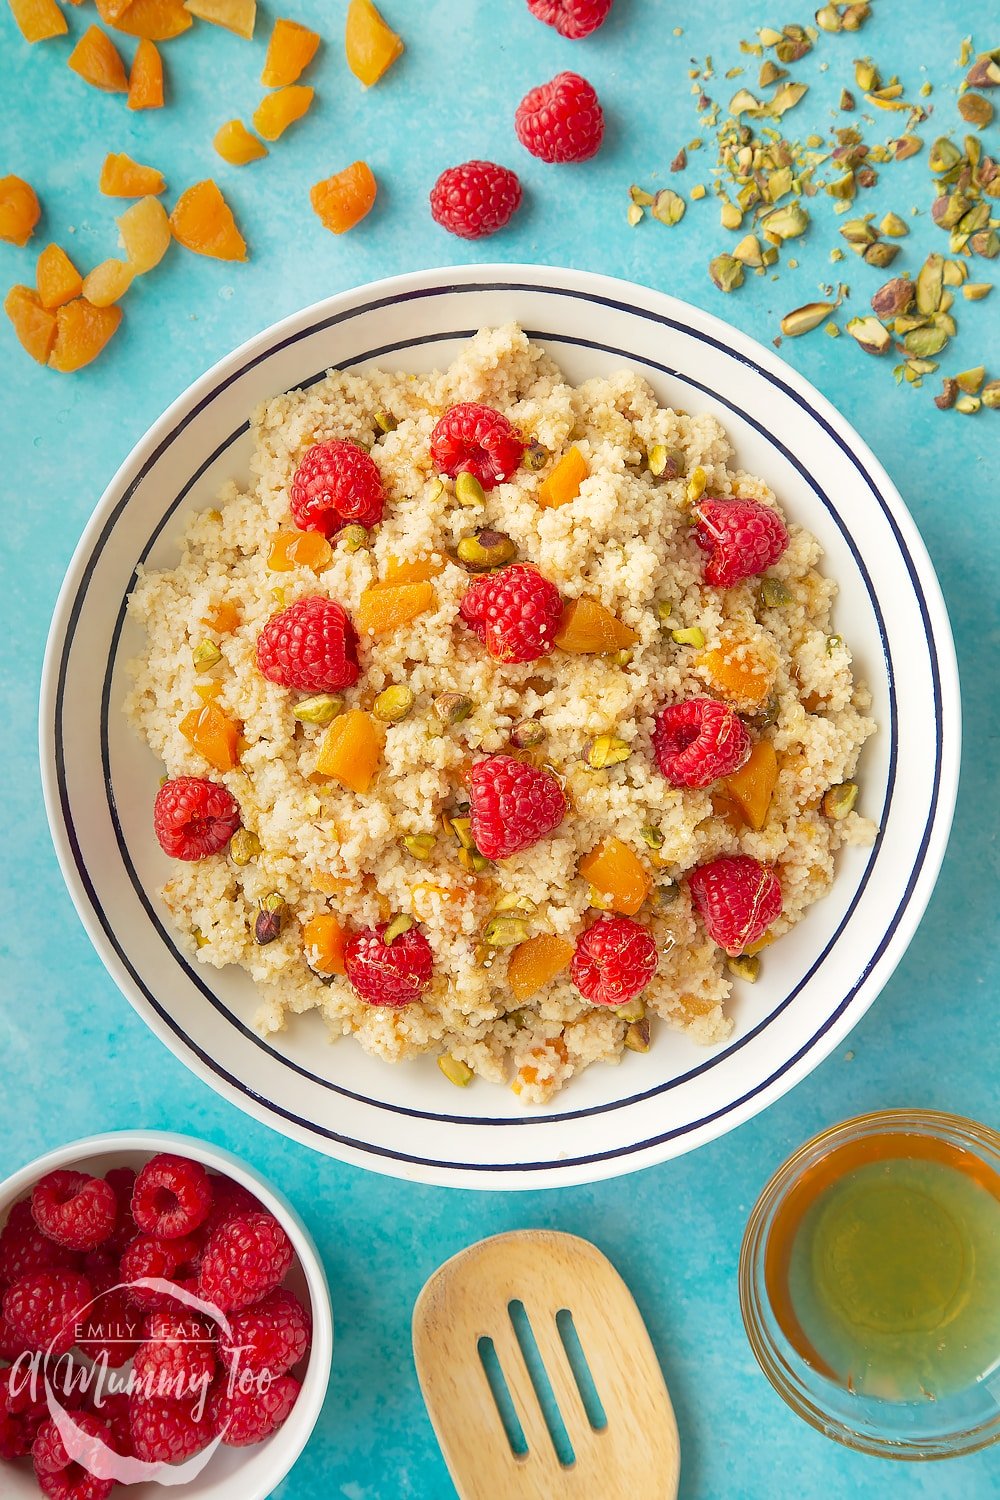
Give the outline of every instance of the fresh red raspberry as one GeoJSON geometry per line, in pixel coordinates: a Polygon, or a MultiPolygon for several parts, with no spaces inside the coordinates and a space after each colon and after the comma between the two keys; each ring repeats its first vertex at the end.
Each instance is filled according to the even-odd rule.
{"type": "Polygon", "coordinates": [[[8,1285],[30,1271],[77,1266],[78,1258],[65,1247],[57,1244],[40,1231],[34,1219],[30,1197],[13,1204],[6,1223],[0,1234],[0,1287],[8,1285]]]}
{"type": "Polygon", "coordinates": [[[207,1171],[200,1163],[167,1153],[162,1153],[150,1159],[138,1174],[132,1198],[132,1211],[136,1224],[143,1233],[163,1239],[177,1238],[192,1234],[205,1221],[211,1208],[212,1192],[207,1171]]]}
{"type": "Polygon", "coordinates": [[[346,525],[355,524],[370,528],[382,520],[385,500],[384,489],[380,471],[371,456],[352,441],[332,440],[315,444],[308,449],[293,476],[290,493],[290,509],[296,525],[300,530],[321,532],[329,538],[346,525]]]}
{"type": "Polygon", "coordinates": [[[187,861],[198,860],[220,852],[241,824],[239,805],[226,787],[203,778],[185,776],[166,781],[158,790],[154,805],[154,831],[162,849],[169,856],[187,861]]]}
{"type": "Polygon", "coordinates": [[[2,1307],[3,1318],[14,1334],[23,1338],[30,1348],[37,1351],[48,1351],[54,1356],[67,1352],[74,1345],[76,1326],[83,1310],[92,1301],[92,1288],[87,1278],[80,1273],[69,1269],[28,1272],[4,1292],[2,1307]]]}
{"type": "Polygon", "coordinates": [[[503,859],[534,845],[560,825],[566,812],[566,801],[560,782],[554,774],[508,755],[498,754],[474,762],[469,777],[472,838],[479,852],[491,860],[503,859]]]}
{"type": "Polygon", "coordinates": [[[197,1238],[162,1240],[140,1234],[126,1249],[122,1256],[120,1267],[120,1279],[122,1284],[128,1287],[128,1296],[135,1305],[148,1310],[171,1310],[180,1305],[169,1293],[151,1288],[135,1286],[135,1282],[145,1279],[157,1279],[177,1284],[186,1290],[195,1290],[195,1265],[202,1252],[202,1245],[197,1238]]]}
{"type": "Polygon", "coordinates": [[[720,778],[730,775],[746,762],[752,748],[751,735],[732,707],[717,700],[705,697],[692,699],[664,707],[656,716],[652,740],[659,768],[668,782],[674,787],[705,788],[720,778]]]}
{"type": "Polygon", "coordinates": [[[757,941],[782,913],[781,887],[773,869],[745,854],[722,856],[696,869],[688,878],[691,894],[709,937],[732,957],[741,954],[747,946],[757,941]]]}
{"type": "Polygon", "coordinates": [[[16,1370],[9,1368],[0,1370],[0,1413],[14,1417],[21,1417],[38,1412],[47,1413],[42,1378],[30,1365],[22,1365],[16,1370]]]}
{"type": "Polygon", "coordinates": [[[250,1308],[230,1317],[231,1336],[219,1335],[219,1353],[223,1367],[238,1376],[245,1370],[257,1374],[267,1370],[274,1378],[286,1374],[304,1357],[310,1347],[311,1333],[311,1314],[288,1289],[278,1289],[250,1308]]]}
{"type": "Polygon", "coordinates": [[[370,1004],[398,1008],[418,1000],[431,981],[433,974],[433,952],[424,934],[416,926],[396,937],[387,946],[383,940],[386,924],[381,924],[376,929],[365,928],[352,935],[345,944],[345,964],[348,979],[357,994],[370,1004]]]}
{"type": "Polygon", "coordinates": [[[217,1174],[209,1174],[213,1197],[212,1206],[201,1232],[208,1237],[224,1223],[234,1218],[244,1217],[262,1209],[259,1201],[247,1188],[235,1181],[217,1174]]]}
{"type": "Polygon", "coordinates": [[[116,1222],[113,1232],[104,1248],[120,1257],[127,1245],[135,1238],[139,1231],[132,1215],[131,1202],[137,1175],[130,1166],[110,1169],[105,1175],[105,1180],[114,1192],[116,1201],[116,1222]]]}
{"type": "Polygon", "coordinates": [[[472,160],[442,172],[430,192],[430,206],[433,219],[452,234],[467,239],[476,239],[490,235],[505,226],[522,202],[522,188],[517,175],[509,169],[488,161],[472,160]]]}
{"type": "Polygon", "coordinates": [[[97,1478],[88,1470],[98,1467],[98,1459],[110,1442],[111,1433],[106,1423],[90,1413],[74,1413],[74,1423],[90,1438],[94,1457],[88,1462],[86,1454],[82,1464],[70,1458],[55,1422],[47,1421],[39,1431],[32,1448],[32,1457],[36,1478],[41,1492],[51,1500],[105,1500],[114,1488],[114,1480],[97,1478]]]}
{"type": "Polygon", "coordinates": [[[274,683],[313,694],[334,692],[353,685],[359,677],[356,633],[347,612],[334,600],[318,595],[301,599],[270,618],[258,637],[256,647],[257,663],[262,674],[274,683]]]}
{"type": "Polygon", "coordinates": [[[131,1457],[134,1453],[130,1414],[130,1395],[125,1389],[113,1392],[103,1390],[96,1399],[95,1411],[99,1418],[109,1428],[108,1444],[119,1455],[131,1457]]]}
{"type": "Polygon", "coordinates": [[[694,508],[698,521],[693,534],[699,546],[710,554],[704,569],[704,582],[717,587],[729,588],[744,579],[764,572],[778,561],[788,546],[789,537],[781,518],[775,510],[752,499],[705,498],[694,508]]]}
{"type": "Polygon", "coordinates": [[[113,1189],[103,1180],[78,1171],[58,1170],[45,1175],[34,1187],[31,1200],[33,1217],[40,1230],[51,1239],[71,1250],[81,1251],[92,1250],[106,1241],[114,1229],[117,1207],[113,1189]]]}
{"type": "Polygon", "coordinates": [[[147,1317],[145,1337],[134,1358],[133,1369],[137,1381],[142,1383],[143,1392],[150,1397],[167,1397],[178,1400],[192,1398],[209,1386],[216,1370],[214,1330],[205,1320],[189,1312],[154,1311],[147,1317]]]}
{"type": "Polygon", "coordinates": [[[292,1263],[294,1251],[284,1229],[273,1215],[261,1211],[227,1222],[212,1235],[201,1262],[199,1277],[199,1292],[203,1299],[224,1312],[240,1311],[262,1298],[279,1286],[292,1263]]]}
{"type": "Polygon", "coordinates": [[[0,1463],[12,1463],[30,1453],[34,1438],[30,1430],[26,1430],[21,1420],[0,1410],[0,1463]]]}
{"type": "Polygon", "coordinates": [[[584,998],[595,1004],[613,1006],[625,1004],[642,991],[655,972],[657,965],[657,950],[652,936],[646,927],[625,916],[600,918],[578,938],[571,965],[571,975],[574,983],[584,998]]]}
{"type": "MultiPolygon", "coordinates": [[[[120,1369],[137,1353],[143,1337],[142,1316],[133,1306],[126,1291],[101,1289],[93,1283],[95,1294],[94,1303],[81,1320],[80,1334],[76,1345],[89,1359],[110,1369],[120,1369]]],[[[118,1271],[116,1267],[109,1275],[108,1284],[113,1287],[118,1281],[118,1271]]]]}
{"type": "Polygon", "coordinates": [[[513,564],[494,574],[488,574],[475,580],[463,595],[460,605],[461,616],[494,658],[505,663],[522,663],[538,659],[552,653],[564,605],[557,588],[534,568],[523,564],[513,564]]]}
{"type": "Polygon", "coordinates": [[[554,28],[563,36],[569,39],[582,39],[600,27],[606,19],[612,7],[613,0],[527,0],[528,8],[535,17],[554,28]]]}
{"type": "Polygon", "coordinates": [[[525,446],[523,438],[506,416],[494,408],[479,403],[467,402],[452,406],[436,424],[430,439],[431,456],[438,470],[452,477],[464,472],[472,473],[485,490],[492,490],[497,483],[508,480],[521,464],[525,446]]]}
{"type": "Polygon", "coordinates": [[[4,1319],[0,1315],[0,1361],[9,1361],[13,1363],[23,1353],[28,1352],[29,1346],[22,1338],[13,1331],[4,1319]]]}
{"type": "Polygon", "coordinates": [[[230,1447],[242,1447],[257,1444],[277,1431],[291,1413],[301,1389],[300,1382],[287,1374],[272,1381],[265,1389],[243,1393],[238,1385],[231,1391],[226,1380],[220,1379],[209,1397],[209,1406],[214,1432],[222,1434],[223,1443],[230,1447]]]}
{"type": "Polygon", "coordinates": [[[579,74],[566,71],[557,75],[550,82],[533,88],[522,100],[515,113],[515,131],[522,145],[534,156],[547,163],[566,163],[583,161],[595,155],[602,143],[605,125],[603,110],[593,86],[579,74]]]}
{"type": "Polygon", "coordinates": [[[135,1456],[148,1463],[178,1463],[190,1458],[207,1447],[215,1435],[213,1424],[207,1401],[203,1402],[201,1393],[193,1399],[181,1401],[158,1397],[147,1398],[136,1390],[130,1398],[129,1411],[132,1445],[135,1456]]]}

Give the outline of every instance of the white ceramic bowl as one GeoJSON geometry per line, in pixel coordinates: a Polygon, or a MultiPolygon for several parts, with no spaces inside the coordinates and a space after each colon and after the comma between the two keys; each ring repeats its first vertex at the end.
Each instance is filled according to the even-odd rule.
{"type": "MultiPolygon", "coordinates": [[[[156,1153],[169,1152],[189,1157],[243,1185],[279,1220],[291,1241],[297,1257],[286,1284],[312,1311],[312,1344],[300,1394],[288,1419],[274,1435],[257,1446],[239,1449],[220,1447],[200,1474],[176,1491],[190,1500],[265,1500],[292,1468],[307,1443],[321,1411],[329,1382],[333,1344],[333,1321],[329,1286],[316,1244],[295,1209],[265,1178],[225,1149],[195,1138],[161,1131],[141,1130],[100,1134],[63,1145],[29,1163],[0,1184],[0,1225],[14,1202],[23,1197],[42,1176],[55,1169],[70,1168],[102,1175],[113,1167],[130,1166],[136,1169],[156,1153]]],[[[30,1464],[4,1465],[0,1489],[6,1500],[38,1500],[39,1492],[30,1464]]],[[[165,1493],[161,1485],[148,1482],[128,1486],[129,1500],[156,1500],[165,1493]]]]}
{"type": "Polygon", "coordinates": [[[180,397],[134,449],[103,496],[70,566],[51,628],[41,700],[41,759],[49,820],[65,877],[85,925],[109,972],[155,1032],[198,1074],[232,1102],[296,1139],[355,1164],[423,1181],[492,1188],[561,1185],[617,1174],[686,1151],[749,1118],[807,1074],[850,1031],[898,963],[926,905],[943,856],[956,794],[960,739],[958,681],[950,629],[933,569],[912,520],[882,466],[826,400],[773,354],[719,320],[660,293],[590,273],[536,267],[476,267],[416,273],[338,295],[271,327],[221,362],[180,397]],[[880,731],[861,759],[862,806],[882,827],[874,850],[845,849],[834,888],[772,952],[753,991],[744,985],[731,1007],[736,1029],[727,1046],[708,1051],[664,1029],[647,1055],[628,1054],[620,1067],[593,1066],[545,1108],[526,1110],[509,1091],[478,1082],[464,1091],[448,1085],[429,1057],[393,1067],[369,1057],[348,1039],[331,1047],[318,1014],[301,1018],[280,1038],[263,1041],[250,1029],[256,1001],[248,976],[196,966],[175,944],[155,892],[170,870],[152,835],[150,813],[160,768],[123,720],[124,664],[143,644],[124,607],[137,563],[171,565],[186,515],[213,503],[221,482],[248,471],[247,417],[258,400],[315,381],[331,365],[426,369],[445,364],[474,329],[514,318],[548,346],[574,381],[630,364],[646,375],[669,405],[713,411],[726,426],[743,467],[768,479],[789,514],[819,536],[827,570],[841,585],[835,619],[872,689],[880,731]]]}

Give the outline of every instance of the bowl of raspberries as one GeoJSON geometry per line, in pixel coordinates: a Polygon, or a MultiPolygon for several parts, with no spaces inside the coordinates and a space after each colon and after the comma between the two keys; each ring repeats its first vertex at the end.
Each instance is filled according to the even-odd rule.
{"type": "Polygon", "coordinates": [[[149,1130],[96,1136],[55,1149],[0,1183],[0,1494],[18,1499],[40,1493],[54,1500],[100,1500],[127,1493],[144,1500],[165,1485],[214,1500],[264,1500],[291,1469],[317,1421],[329,1380],[334,1330],[329,1290],[317,1248],[295,1210],[258,1174],[222,1148],[188,1137],[149,1130]]]}

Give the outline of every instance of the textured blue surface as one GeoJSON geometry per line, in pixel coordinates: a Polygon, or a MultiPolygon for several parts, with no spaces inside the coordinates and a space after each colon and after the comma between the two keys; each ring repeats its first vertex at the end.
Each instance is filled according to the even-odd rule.
{"type": "MultiPolygon", "coordinates": [[[[410,1360],[409,1313],[420,1285],[442,1259],[479,1236],[513,1227],[546,1224],[592,1237],[620,1266],[646,1315],[675,1399],[684,1447],[684,1500],[750,1497],[913,1496],[976,1500],[1000,1492],[1000,1451],[941,1466],[891,1466],[850,1454],[797,1421],[758,1372],[740,1327],[734,1270],[747,1210],[770,1172],[804,1137],[839,1118],[884,1105],[918,1104],[956,1110],[997,1123],[998,1096],[995,804],[997,607],[996,459],[1000,414],[938,414],[927,391],[896,390],[888,365],[818,331],[782,351],[842,409],[888,466],[916,517],[943,581],[962,663],[967,745],[957,824],[940,885],[904,963],[848,1044],[767,1114],[694,1155],[616,1182],[544,1195],[476,1195],[402,1185],[335,1164],[288,1143],[216,1099],[154,1040],[102,972],[64,892],[44,824],[35,755],[36,694],[47,620],[76,538],[108,478],[151,421],[204,368],[268,322],[326,294],[382,275],[473,258],[569,263],[635,278],[710,308],[766,342],[785,311],[808,300],[840,268],[858,311],[883,277],[854,259],[830,267],[836,227],[828,199],[778,282],[758,277],[727,299],[708,283],[706,260],[727,245],[712,201],[691,204],[680,228],[625,225],[628,183],[663,184],[676,149],[697,135],[688,62],[712,52],[719,72],[707,91],[725,101],[736,86],[720,74],[743,61],[752,88],[758,64],[737,51],[753,25],[808,19],[812,7],[618,0],[611,22],[585,43],[569,44],[531,19],[520,0],[385,0],[409,50],[385,81],[365,96],[345,68],[339,42],[343,2],[288,7],[332,38],[313,67],[317,106],[260,164],[233,170],[214,157],[210,138],[221,121],[255,107],[268,18],[252,45],[204,25],[165,47],[170,108],[135,117],[67,71],[68,39],[28,48],[0,13],[0,173],[19,172],[39,188],[46,214],[29,249],[0,246],[4,282],[32,280],[35,250],[55,238],[86,268],[116,251],[115,204],[95,191],[103,153],[122,149],[165,170],[171,193],[211,172],[225,188],[251,245],[248,265],[222,266],[177,250],[126,298],[126,327],[96,366],[71,378],[36,368],[0,328],[3,378],[2,683],[4,736],[0,1176],[59,1141],[113,1126],[172,1126],[225,1143],[274,1176],[303,1208],[323,1248],[334,1289],[338,1339],[330,1398],[310,1447],[279,1493],[283,1500],[438,1500],[452,1493],[422,1406],[410,1360]],[[610,114],[607,148],[585,168],[548,168],[526,157],[512,136],[511,112],[525,89],[567,66],[588,74],[610,114]],[[438,230],[426,215],[426,191],[440,169],[470,155],[492,156],[521,170],[528,194],[515,228],[471,250],[438,230]],[[380,178],[379,204],[361,228],[337,240],[321,229],[307,208],[308,185],[362,155],[380,178]]],[[[954,126],[960,35],[991,8],[961,17],[919,0],[875,0],[876,17],[860,37],[827,38],[796,71],[814,90],[788,120],[790,133],[827,129],[853,57],[869,52],[913,92],[929,77],[935,114],[920,135],[954,126]]],[[[913,271],[944,238],[929,225],[927,154],[882,172],[862,209],[923,210],[896,266],[913,271]]],[[[960,335],[942,364],[947,373],[986,361],[1000,346],[1000,294],[973,307],[957,302],[960,335]]],[[[682,183],[711,182],[709,149],[693,153],[682,183]]],[[[867,139],[894,135],[905,116],[880,115],[867,139]]],[[[973,278],[992,280],[996,266],[977,261],[973,278]]],[[[74,35],[94,13],[69,11],[74,35]]],[[[995,123],[983,141],[1000,151],[995,123]]]]}

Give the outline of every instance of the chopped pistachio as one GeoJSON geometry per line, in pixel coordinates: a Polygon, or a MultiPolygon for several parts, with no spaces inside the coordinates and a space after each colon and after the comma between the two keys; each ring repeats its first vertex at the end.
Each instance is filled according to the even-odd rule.
{"type": "Polygon", "coordinates": [[[971,92],[959,96],[957,109],[963,120],[981,129],[990,124],[993,118],[994,112],[992,103],[982,95],[971,92]]]}
{"type": "Polygon", "coordinates": [[[762,248],[756,234],[747,234],[734,248],[733,255],[745,265],[755,268],[763,265],[762,248]]]}
{"type": "Polygon", "coordinates": [[[476,477],[468,471],[461,471],[455,479],[455,495],[460,505],[467,508],[482,507],[486,502],[485,492],[482,485],[476,477]]]}
{"type": "Polygon", "coordinates": [[[550,451],[537,441],[532,441],[525,450],[523,458],[523,463],[529,470],[537,472],[543,468],[550,458],[550,451]]]}
{"type": "Polygon", "coordinates": [[[880,223],[879,229],[882,234],[892,237],[904,237],[910,232],[906,223],[896,214],[888,211],[880,223]]]}
{"type": "Polygon", "coordinates": [[[672,172],[683,171],[687,165],[687,153],[685,148],[681,147],[676,154],[670,164],[670,169],[672,172]]]}
{"type": "Polygon", "coordinates": [[[657,618],[661,626],[667,626],[673,614],[673,605],[672,601],[666,600],[661,600],[656,602],[656,612],[657,618]]]}
{"type": "Polygon", "coordinates": [[[957,381],[953,378],[945,377],[942,381],[942,392],[934,398],[934,404],[941,410],[946,410],[954,407],[958,391],[957,381]]]}
{"type": "Polygon", "coordinates": [[[960,390],[968,394],[976,394],[982,385],[985,375],[985,366],[980,366],[971,368],[958,374],[954,377],[960,390]]]}
{"type": "Polygon", "coordinates": [[[494,914],[515,911],[530,915],[536,910],[535,903],[523,895],[509,891],[501,894],[494,905],[494,914]]]}
{"type": "Polygon", "coordinates": [[[849,170],[848,172],[826,184],[825,190],[829,196],[846,203],[854,199],[856,191],[856,180],[854,170],[849,170]]]}
{"type": "Polygon", "coordinates": [[[937,311],[940,305],[943,288],[943,257],[935,253],[928,256],[916,279],[916,304],[918,311],[927,316],[937,311]]]}
{"type": "Polygon", "coordinates": [[[987,231],[981,231],[971,236],[968,247],[976,254],[988,259],[996,259],[1000,252],[1000,237],[994,229],[987,231]]]}
{"type": "Polygon", "coordinates": [[[239,867],[244,867],[261,853],[261,844],[257,835],[244,827],[239,827],[231,837],[228,851],[233,863],[239,867]]]}
{"type": "Polygon", "coordinates": [[[529,935],[529,927],[525,918],[505,914],[492,917],[486,923],[482,931],[483,942],[490,947],[511,947],[526,941],[529,935]]]}
{"type": "Polygon", "coordinates": [[[755,983],[759,977],[760,969],[760,958],[755,955],[740,954],[727,959],[727,968],[734,977],[750,983],[755,983]]]}
{"type": "Polygon", "coordinates": [[[626,217],[631,228],[636,226],[642,221],[643,215],[643,210],[637,205],[633,203],[628,206],[626,217]]]}
{"type": "Polygon", "coordinates": [[[842,225],[839,232],[856,253],[863,254],[864,250],[876,242],[878,238],[877,232],[866,219],[853,219],[842,225]]]}
{"type": "Polygon", "coordinates": [[[722,204],[720,212],[720,220],[723,228],[734,230],[741,226],[743,218],[743,212],[735,205],[727,201],[722,204]]]}
{"type": "Polygon", "coordinates": [[[967,74],[965,80],[966,84],[971,88],[994,87],[1000,87],[1000,60],[997,55],[997,51],[980,54],[967,74]]]}
{"type": "Polygon", "coordinates": [[[695,184],[690,191],[690,196],[693,201],[700,201],[706,197],[706,190],[703,184],[695,184]]]}
{"type": "Polygon", "coordinates": [[[878,355],[885,353],[892,341],[889,332],[875,317],[855,317],[849,320],[845,329],[859,344],[867,352],[878,355]]]}
{"type": "Polygon", "coordinates": [[[640,995],[625,1004],[616,1008],[616,1014],[621,1020],[628,1022],[641,1021],[646,1016],[646,1008],[645,1003],[640,995]]]}
{"type": "Polygon", "coordinates": [[[647,466],[651,475],[655,478],[665,482],[676,480],[683,473],[685,465],[685,456],[681,450],[658,443],[650,449],[647,458],[647,466]]]}
{"type": "Polygon", "coordinates": [[[940,174],[948,172],[961,163],[961,153],[949,137],[941,136],[934,141],[930,149],[929,158],[929,165],[932,172],[940,174]]]}
{"type": "Polygon", "coordinates": [[[199,927],[195,926],[191,930],[191,934],[195,942],[198,950],[208,945],[210,940],[207,938],[199,927]]]}
{"type": "Polygon", "coordinates": [[[671,189],[667,188],[657,192],[650,210],[651,215],[660,222],[670,226],[676,225],[683,217],[686,210],[686,204],[683,198],[671,189]]]}
{"type": "Polygon", "coordinates": [[[808,90],[808,84],[790,80],[781,83],[772,97],[767,111],[772,117],[779,118],[786,112],[799,103],[808,90]]]}
{"type": "Polygon", "coordinates": [[[584,760],[591,769],[602,770],[612,765],[624,762],[631,754],[631,747],[628,742],[612,734],[603,734],[590,741],[584,750],[584,760]]]}
{"type": "Polygon", "coordinates": [[[374,416],[374,422],[376,426],[382,434],[387,434],[395,430],[398,424],[395,417],[389,412],[385,410],[378,410],[374,416]]]}
{"type": "Polygon", "coordinates": [[[793,596],[791,592],[783,582],[774,576],[764,576],[761,581],[759,592],[760,601],[762,606],[768,608],[779,608],[787,606],[793,602],[793,596]]]}
{"type": "Polygon", "coordinates": [[[761,111],[761,103],[747,88],[740,88],[730,99],[728,108],[730,115],[737,117],[743,113],[757,113],[761,111]]]}
{"type": "Polygon", "coordinates": [[[854,94],[849,90],[845,88],[841,92],[839,104],[840,111],[851,112],[856,108],[856,100],[854,94]]]}
{"type": "Polygon", "coordinates": [[[920,151],[923,143],[921,139],[911,134],[904,134],[893,143],[894,156],[897,161],[908,159],[920,151]]]}
{"type": "Polygon", "coordinates": [[[992,380],[983,387],[981,394],[982,405],[988,409],[1000,409],[1000,380],[992,380]]]}
{"type": "Polygon", "coordinates": [[[462,848],[469,850],[476,848],[471,833],[471,819],[465,815],[460,817],[453,817],[449,819],[450,829],[456,836],[462,848]]]}
{"type": "Polygon", "coordinates": [[[680,888],[676,881],[664,880],[657,884],[655,890],[656,900],[661,907],[666,907],[674,904],[680,894],[680,888]]]}
{"type": "Polygon", "coordinates": [[[879,318],[888,320],[905,313],[914,302],[914,284],[906,278],[897,277],[884,284],[871,298],[871,308],[879,318]]]}
{"type": "Polygon", "coordinates": [[[858,30],[871,13],[871,7],[867,0],[858,0],[859,3],[847,4],[843,12],[842,18],[843,30],[852,32],[858,30]]]}
{"type": "Polygon", "coordinates": [[[390,946],[394,940],[412,929],[414,925],[414,920],[411,916],[404,914],[398,914],[385,928],[382,935],[382,941],[385,946],[390,946]]]}
{"type": "Polygon", "coordinates": [[[472,700],[466,695],[456,692],[449,692],[438,695],[434,702],[434,710],[436,714],[445,724],[456,725],[465,721],[471,713],[473,708],[472,700]]]}
{"type": "Polygon", "coordinates": [[[405,835],[402,841],[405,848],[413,857],[423,861],[429,859],[434,850],[435,842],[434,835],[429,833],[405,835]]]}
{"type": "Polygon", "coordinates": [[[981,398],[975,395],[963,395],[956,400],[955,405],[955,410],[965,414],[976,414],[980,409],[982,404],[981,398]]]}
{"type": "Polygon", "coordinates": [[[836,820],[842,820],[851,812],[857,800],[859,789],[856,783],[849,781],[829,788],[822,798],[823,811],[827,817],[836,820]]]}
{"type": "Polygon", "coordinates": [[[510,734],[510,741],[517,748],[532,748],[542,743],[546,736],[545,728],[535,720],[525,719],[514,725],[510,734]]]}
{"type": "Polygon", "coordinates": [[[648,1019],[644,1017],[643,1019],[630,1023],[627,1028],[624,1040],[625,1047],[637,1053],[645,1053],[649,1051],[650,1043],[650,1024],[648,1019]]]}
{"type": "Polygon", "coordinates": [[[988,283],[978,283],[968,282],[962,288],[962,293],[964,298],[971,301],[976,301],[981,300],[988,296],[992,288],[992,284],[988,283]]]}
{"type": "Polygon", "coordinates": [[[664,835],[659,829],[651,825],[644,825],[640,831],[642,839],[647,846],[654,850],[659,850],[662,846],[664,842],[664,835]]]}
{"type": "Polygon", "coordinates": [[[507,534],[487,528],[481,528],[459,540],[456,551],[458,558],[465,568],[473,572],[481,572],[505,566],[513,560],[517,550],[513,541],[507,534]]]}
{"type": "Polygon", "coordinates": [[[415,701],[415,695],[407,685],[396,684],[388,687],[378,694],[372,706],[373,715],[382,722],[395,723],[404,719],[409,713],[415,701]]]}
{"type": "Polygon", "coordinates": [[[815,14],[814,18],[817,26],[826,31],[836,33],[841,31],[843,27],[843,22],[840,12],[835,4],[824,4],[815,14]]]}
{"type": "Polygon", "coordinates": [[[703,467],[699,465],[692,472],[689,478],[685,493],[686,501],[690,504],[694,504],[704,492],[707,485],[707,474],[703,467]]]}
{"type": "Polygon", "coordinates": [[[855,80],[859,89],[864,93],[868,93],[880,86],[880,75],[871,57],[855,60],[854,67],[855,80]]]}
{"type": "Polygon", "coordinates": [[[699,626],[671,630],[671,638],[676,645],[690,645],[698,649],[704,648],[705,642],[705,635],[699,626]]]}
{"type": "Polygon", "coordinates": [[[789,337],[796,337],[813,330],[835,310],[837,304],[832,302],[813,302],[796,309],[782,317],[780,326],[783,334],[789,337]]]}
{"type": "Polygon", "coordinates": [[[741,286],[744,278],[744,271],[742,263],[732,255],[723,254],[711,259],[709,266],[709,275],[718,289],[727,293],[741,286]]]}
{"type": "Polygon", "coordinates": [[[653,202],[653,195],[647,191],[634,184],[629,189],[631,201],[638,206],[645,207],[651,206],[653,202]]]}
{"type": "Polygon", "coordinates": [[[338,541],[348,553],[354,553],[365,547],[368,539],[368,533],[365,528],[357,524],[352,524],[343,528],[338,535],[338,541]]]}
{"type": "Polygon", "coordinates": [[[285,902],[279,893],[270,893],[259,902],[259,908],[254,923],[254,939],[257,944],[263,946],[275,941],[279,936],[282,928],[285,908],[285,902]]]}
{"type": "Polygon", "coordinates": [[[318,695],[300,701],[293,709],[293,716],[301,722],[321,726],[329,725],[341,711],[344,701],[337,695],[318,695]]]}
{"type": "Polygon", "coordinates": [[[759,71],[758,81],[759,87],[765,88],[787,76],[786,70],[778,65],[770,58],[763,62],[759,71]]]}
{"type": "Polygon", "coordinates": [[[948,340],[948,335],[944,329],[929,326],[914,329],[904,335],[902,342],[908,354],[921,358],[928,358],[941,352],[948,340]]]}
{"type": "Polygon", "coordinates": [[[840,336],[840,330],[837,324],[831,321],[825,327],[824,332],[829,336],[835,338],[840,336]]]}
{"type": "Polygon", "coordinates": [[[469,872],[475,874],[481,873],[489,867],[490,861],[475,848],[470,849],[462,847],[458,854],[459,863],[469,872]]]}
{"type": "Polygon", "coordinates": [[[897,244],[885,241],[876,241],[875,243],[866,247],[863,254],[864,261],[881,269],[889,268],[901,249],[897,244]]]}
{"type": "Polygon", "coordinates": [[[773,241],[783,242],[788,239],[797,237],[804,233],[809,223],[809,215],[799,202],[793,202],[773,210],[762,218],[760,226],[766,237],[773,241]]]}
{"type": "Polygon", "coordinates": [[[751,727],[758,731],[768,728],[777,721],[780,711],[780,704],[776,695],[771,695],[755,715],[747,715],[747,721],[751,727]]]}
{"type": "Polygon", "coordinates": [[[459,1087],[466,1087],[471,1081],[474,1076],[473,1071],[462,1061],[448,1054],[440,1054],[437,1059],[437,1065],[448,1081],[459,1087]]]}
{"type": "Polygon", "coordinates": [[[222,660],[222,652],[216,644],[206,639],[199,643],[192,651],[192,659],[195,666],[200,672],[206,672],[222,660]]]}

